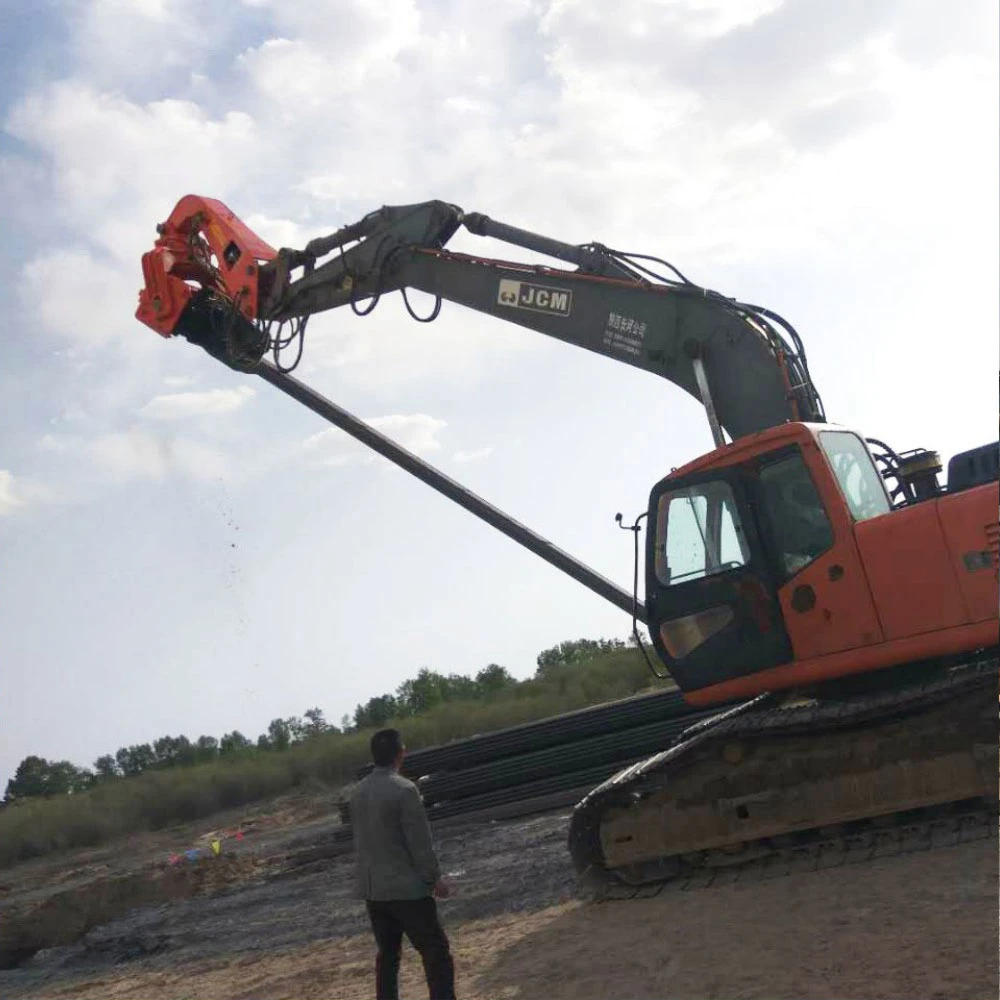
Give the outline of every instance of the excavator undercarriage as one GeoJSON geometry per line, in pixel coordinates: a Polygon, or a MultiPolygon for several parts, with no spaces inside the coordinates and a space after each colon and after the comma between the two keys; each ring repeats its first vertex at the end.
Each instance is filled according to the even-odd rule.
{"type": "Polygon", "coordinates": [[[996,650],[919,684],[840,699],[777,702],[766,694],[689,728],[670,748],[611,777],[577,804],[571,823],[568,846],[578,873],[598,898],[632,897],[658,891],[664,884],[795,861],[831,865],[851,854],[865,856],[920,848],[996,834],[998,767],[998,659],[996,650]]]}

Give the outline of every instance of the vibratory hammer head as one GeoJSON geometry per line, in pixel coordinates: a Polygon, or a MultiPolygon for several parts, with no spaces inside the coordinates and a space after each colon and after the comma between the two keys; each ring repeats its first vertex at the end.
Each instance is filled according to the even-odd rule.
{"type": "Polygon", "coordinates": [[[204,288],[196,290],[184,285],[186,300],[168,311],[162,299],[148,294],[145,288],[141,293],[136,318],[165,337],[180,335],[232,369],[243,372],[252,371],[268,350],[270,340],[266,331],[242,312],[234,301],[214,289],[204,288]]]}
{"type": "Polygon", "coordinates": [[[265,330],[244,315],[234,303],[210,289],[202,289],[193,295],[178,319],[174,332],[182,336],[234,370],[245,372],[253,370],[269,348],[269,337],[265,330]]]}

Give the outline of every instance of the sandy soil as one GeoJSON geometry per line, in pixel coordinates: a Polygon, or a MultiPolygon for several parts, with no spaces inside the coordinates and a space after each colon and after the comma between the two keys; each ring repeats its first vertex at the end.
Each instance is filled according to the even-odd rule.
{"type": "MultiPolygon", "coordinates": [[[[459,995],[465,998],[716,998],[793,998],[913,997],[958,1000],[998,996],[997,839],[818,871],[754,879],[721,887],[667,890],[653,899],[597,904],[578,900],[564,847],[566,815],[446,831],[438,839],[442,863],[453,874],[456,896],[441,905],[457,962],[459,995]]],[[[0,996],[85,1000],[190,1000],[261,1000],[371,997],[373,952],[361,905],[350,898],[349,857],[323,862],[312,870],[143,909],[90,932],[78,944],[41,953],[23,968],[0,973],[0,996]]],[[[426,996],[418,957],[407,947],[404,955],[403,996],[426,996]]]]}

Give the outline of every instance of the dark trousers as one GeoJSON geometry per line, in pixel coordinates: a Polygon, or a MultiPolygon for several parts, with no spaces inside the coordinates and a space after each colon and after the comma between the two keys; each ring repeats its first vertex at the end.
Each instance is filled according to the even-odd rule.
{"type": "Polygon", "coordinates": [[[428,897],[421,899],[365,902],[378,948],[376,963],[376,982],[377,1000],[398,1000],[398,976],[401,953],[402,937],[404,933],[421,957],[425,972],[430,1000],[455,1000],[454,969],[448,939],[438,917],[437,907],[433,898],[428,897]]]}

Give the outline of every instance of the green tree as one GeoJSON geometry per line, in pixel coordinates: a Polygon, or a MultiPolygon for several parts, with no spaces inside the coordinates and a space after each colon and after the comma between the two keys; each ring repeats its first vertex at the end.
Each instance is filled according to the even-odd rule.
{"type": "Polygon", "coordinates": [[[81,778],[79,769],[68,760],[49,763],[46,781],[46,795],[66,795],[78,788],[85,787],[85,783],[81,778]]]}
{"type": "Polygon", "coordinates": [[[450,674],[438,685],[442,701],[467,701],[476,700],[480,694],[477,684],[472,678],[465,675],[450,674]]]}
{"type": "Polygon", "coordinates": [[[133,776],[139,774],[155,765],[157,757],[149,743],[120,748],[114,756],[119,769],[124,776],[133,776]]]}
{"type": "Polygon", "coordinates": [[[194,747],[195,756],[198,763],[203,763],[212,761],[218,756],[219,750],[219,741],[213,736],[202,735],[198,737],[194,747]]]}
{"type": "Polygon", "coordinates": [[[70,794],[76,794],[85,791],[94,786],[97,782],[97,777],[93,771],[85,768],[81,769],[71,765],[74,769],[70,783],[70,794]]]}
{"type": "Polygon", "coordinates": [[[98,758],[94,763],[94,767],[96,774],[97,780],[107,780],[119,776],[120,773],[114,757],[109,753],[98,758]]]}
{"type": "Polygon", "coordinates": [[[48,779],[50,766],[48,761],[35,755],[30,755],[21,761],[17,768],[13,777],[7,783],[5,794],[5,801],[15,801],[33,797],[40,797],[45,795],[48,787],[48,779]]]}
{"type": "Polygon", "coordinates": [[[337,727],[327,723],[323,712],[318,706],[305,711],[303,716],[306,730],[305,734],[307,738],[313,737],[331,731],[337,731],[337,727]]]}
{"type": "Polygon", "coordinates": [[[230,733],[223,735],[220,741],[219,748],[220,754],[226,755],[238,752],[252,746],[251,741],[246,738],[241,732],[235,730],[230,733]]]}
{"type": "Polygon", "coordinates": [[[486,700],[492,700],[515,687],[517,683],[516,679],[510,675],[506,668],[495,663],[491,663],[477,673],[474,681],[480,697],[486,700]]]}
{"type": "Polygon", "coordinates": [[[394,696],[389,694],[377,696],[371,699],[363,706],[357,706],[354,715],[354,727],[358,729],[383,727],[392,719],[402,714],[399,704],[394,696]]]}
{"type": "Polygon", "coordinates": [[[602,638],[597,640],[586,639],[568,640],[541,652],[536,659],[537,668],[536,677],[543,678],[551,674],[553,668],[564,665],[576,665],[593,659],[602,654],[626,648],[627,643],[620,639],[607,640],[602,638]]]}
{"type": "Polygon", "coordinates": [[[95,781],[93,772],[79,768],[67,760],[51,762],[33,755],[24,759],[18,767],[13,778],[8,781],[5,794],[5,799],[12,802],[29,798],[61,796],[75,793],[88,789],[95,781]]]}
{"type": "Polygon", "coordinates": [[[292,742],[292,733],[286,719],[275,718],[269,723],[267,735],[267,744],[269,748],[280,752],[288,749],[292,742]]]}
{"type": "Polygon", "coordinates": [[[444,676],[425,667],[419,671],[417,677],[403,682],[397,690],[396,697],[401,716],[411,716],[425,712],[445,700],[448,681],[444,676]]]}
{"type": "Polygon", "coordinates": [[[284,720],[289,734],[290,744],[296,744],[303,741],[307,735],[307,726],[301,717],[295,716],[290,716],[284,720]]]}
{"type": "Polygon", "coordinates": [[[156,759],[155,766],[162,767],[188,766],[194,764],[197,758],[196,749],[185,735],[175,737],[165,736],[153,742],[153,751],[156,759]]]}

